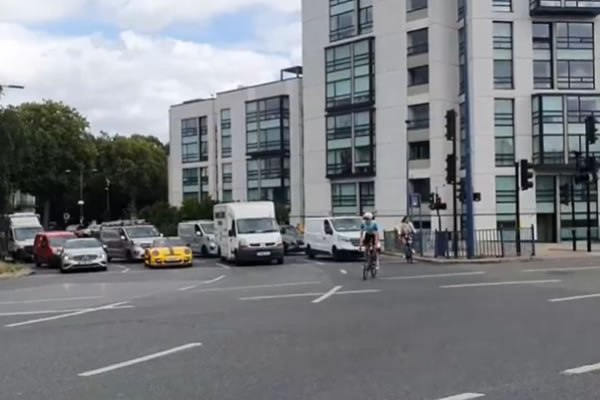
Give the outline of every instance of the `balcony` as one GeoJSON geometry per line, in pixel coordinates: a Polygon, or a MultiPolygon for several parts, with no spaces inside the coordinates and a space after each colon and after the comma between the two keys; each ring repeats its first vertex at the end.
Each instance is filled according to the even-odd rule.
{"type": "Polygon", "coordinates": [[[569,15],[578,16],[595,16],[600,15],[600,0],[530,0],[530,15],[535,16],[569,15]]]}

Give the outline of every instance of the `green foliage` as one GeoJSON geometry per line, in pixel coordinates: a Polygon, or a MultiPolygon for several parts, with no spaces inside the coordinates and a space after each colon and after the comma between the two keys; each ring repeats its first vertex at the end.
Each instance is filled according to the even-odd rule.
{"type": "Polygon", "coordinates": [[[25,140],[22,123],[17,112],[12,108],[0,109],[0,151],[2,152],[0,158],[0,214],[9,211],[10,207],[9,198],[22,171],[25,145],[25,140]]]}
{"type": "Polygon", "coordinates": [[[188,200],[184,201],[179,211],[179,221],[199,220],[206,219],[213,220],[213,209],[216,202],[210,198],[208,198],[200,202],[192,200],[188,200]]]}
{"type": "Polygon", "coordinates": [[[167,236],[177,236],[177,225],[179,221],[178,212],[177,208],[171,206],[166,202],[159,202],[146,207],[140,211],[140,217],[151,223],[162,233],[167,236]]]}

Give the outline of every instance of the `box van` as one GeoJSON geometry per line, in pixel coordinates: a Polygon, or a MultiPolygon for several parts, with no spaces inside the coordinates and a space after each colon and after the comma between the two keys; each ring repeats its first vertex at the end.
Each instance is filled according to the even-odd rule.
{"type": "Polygon", "coordinates": [[[102,243],[105,247],[109,260],[119,258],[123,258],[129,261],[139,261],[144,259],[145,249],[150,247],[155,240],[163,237],[154,226],[146,223],[142,220],[134,220],[132,221],[117,221],[102,224],[99,235],[102,243]]]}
{"type": "Polygon", "coordinates": [[[273,202],[240,202],[234,203],[219,204],[214,207],[215,237],[218,247],[218,253],[222,260],[234,261],[238,265],[247,261],[271,261],[275,260],[282,265],[284,261],[284,251],[282,239],[275,215],[275,208],[273,202]]]}
{"type": "Polygon", "coordinates": [[[200,254],[205,257],[210,256],[216,256],[218,253],[218,247],[215,241],[215,231],[213,221],[209,220],[201,220],[197,221],[190,221],[180,222],[178,225],[178,235],[181,240],[191,248],[194,254],[200,254]]]}
{"type": "Polygon", "coordinates": [[[310,258],[314,258],[317,254],[330,255],[337,261],[345,256],[358,257],[362,256],[360,249],[360,237],[362,218],[358,217],[325,217],[321,218],[311,218],[306,220],[304,237],[306,244],[306,253],[310,258]]]}
{"type": "Polygon", "coordinates": [[[33,260],[33,245],[36,234],[44,231],[37,214],[28,212],[16,213],[4,216],[0,216],[0,259],[10,256],[15,260],[33,260]]]}

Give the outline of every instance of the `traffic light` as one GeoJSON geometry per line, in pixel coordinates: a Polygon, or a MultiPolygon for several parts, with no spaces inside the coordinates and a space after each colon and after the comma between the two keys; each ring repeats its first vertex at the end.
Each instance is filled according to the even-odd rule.
{"type": "Polygon", "coordinates": [[[566,184],[560,185],[560,200],[561,204],[568,205],[569,205],[571,200],[570,197],[570,184],[568,183],[564,183],[566,184]]]}
{"type": "Polygon", "coordinates": [[[432,211],[434,208],[436,199],[435,195],[436,197],[435,193],[430,193],[428,199],[429,207],[432,211]]]}
{"type": "Polygon", "coordinates": [[[529,164],[528,160],[522,159],[520,162],[520,184],[521,190],[525,191],[534,187],[533,180],[533,170],[532,165],[529,164]]]}
{"type": "Polygon", "coordinates": [[[446,112],[445,118],[446,120],[446,139],[450,141],[454,140],[456,136],[456,128],[457,114],[455,110],[451,109],[446,112]]]}
{"type": "Polygon", "coordinates": [[[596,124],[596,120],[594,116],[588,116],[585,120],[585,129],[586,139],[589,144],[593,144],[595,143],[597,139],[596,135],[597,131],[596,124]]]}
{"type": "Polygon", "coordinates": [[[453,154],[451,154],[446,156],[446,181],[449,185],[450,184],[454,183],[456,180],[456,156],[453,154]]]}
{"type": "Polygon", "coordinates": [[[474,192],[473,195],[473,201],[476,202],[480,202],[482,198],[480,192],[474,192]]]}
{"type": "Polygon", "coordinates": [[[458,194],[458,199],[459,201],[464,203],[466,199],[466,182],[465,178],[461,178],[458,183],[458,190],[457,188],[458,194]]]}

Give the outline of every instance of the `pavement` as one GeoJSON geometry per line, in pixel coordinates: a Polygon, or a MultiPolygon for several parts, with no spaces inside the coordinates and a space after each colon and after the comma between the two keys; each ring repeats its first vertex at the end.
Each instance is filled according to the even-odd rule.
{"type": "Polygon", "coordinates": [[[407,265],[397,258],[383,257],[379,277],[363,282],[360,262],[335,262],[325,259],[309,260],[302,256],[289,256],[284,265],[234,267],[211,259],[198,259],[191,269],[148,270],[138,264],[111,264],[107,272],[62,275],[50,269],[21,279],[0,281],[0,399],[114,399],[333,400],[467,400],[475,398],[513,400],[561,400],[598,399],[600,391],[600,312],[600,261],[588,258],[480,265],[474,264],[437,265],[418,263],[407,265]]]}

